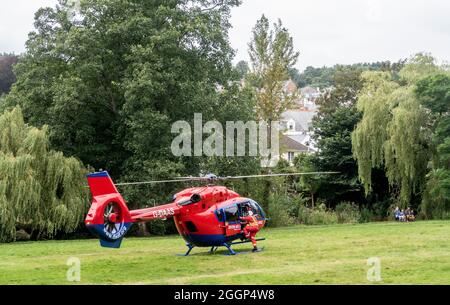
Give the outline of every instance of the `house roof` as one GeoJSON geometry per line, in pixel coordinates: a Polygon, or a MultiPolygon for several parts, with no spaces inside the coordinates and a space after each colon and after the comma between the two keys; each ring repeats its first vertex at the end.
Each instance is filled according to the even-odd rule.
{"type": "Polygon", "coordinates": [[[312,150],[305,145],[304,145],[299,142],[296,141],[289,136],[283,135],[280,142],[281,146],[282,149],[287,151],[290,152],[307,152],[312,150]]]}
{"type": "Polygon", "coordinates": [[[295,123],[295,131],[299,132],[304,131],[308,131],[312,123],[312,120],[316,114],[316,112],[315,111],[293,110],[288,110],[282,114],[282,121],[287,122],[292,119],[295,123]]]}

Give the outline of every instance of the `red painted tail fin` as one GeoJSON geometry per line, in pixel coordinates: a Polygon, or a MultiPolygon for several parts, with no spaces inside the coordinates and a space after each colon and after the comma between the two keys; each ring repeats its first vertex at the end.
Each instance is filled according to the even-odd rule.
{"type": "Polygon", "coordinates": [[[87,176],[88,183],[93,197],[110,194],[114,194],[118,193],[118,192],[111,178],[108,173],[109,172],[104,171],[104,172],[93,173],[88,175],[87,176]]]}
{"type": "Polygon", "coordinates": [[[117,190],[107,171],[87,175],[88,182],[92,195],[92,204],[85,220],[85,224],[90,231],[99,237],[102,247],[119,248],[123,238],[134,222],[125,201],[117,190]]]}

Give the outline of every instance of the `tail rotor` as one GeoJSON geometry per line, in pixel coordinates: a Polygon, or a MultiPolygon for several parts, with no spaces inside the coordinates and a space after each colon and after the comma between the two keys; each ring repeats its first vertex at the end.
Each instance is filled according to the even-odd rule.
{"type": "Polygon", "coordinates": [[[85,221],[86,226],[91,232],[99,237],[101,246],[112,248],[120,248],[121,242],[123,238],[134,222],[131,217],[129,210],[124,200],[115,187],[107,171],[88,175],[87,177],[93,198],[92,204],[85,221]]]}

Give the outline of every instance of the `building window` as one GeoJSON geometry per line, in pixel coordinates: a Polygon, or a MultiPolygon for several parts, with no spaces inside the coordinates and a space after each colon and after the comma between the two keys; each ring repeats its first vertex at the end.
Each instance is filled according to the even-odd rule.
{"type": "Polygon", "coordinates": [[[288,162],[293,163],[295,156],[294,152],[288,152],[288,162]]]}

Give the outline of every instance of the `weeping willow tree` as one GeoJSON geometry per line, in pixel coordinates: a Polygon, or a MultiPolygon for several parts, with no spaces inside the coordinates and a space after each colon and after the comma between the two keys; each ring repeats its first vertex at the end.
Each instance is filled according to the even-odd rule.
{"type": "Polygon", "coordinates": [[[417,81],[440,70],[434,63],[434,59],[427,55],[419,54],[409,60],[408,64],[400,71],[400,81],[394,81],[394,77],[388,72],[365,72],[362,76],[365,84],[358,97],[357,107],[364,115],[352,135],[352,142],[354,157],[358,162],[359,176],[366,189],[366,193],[371,192],[372,180],[372,171],[375,167],[385,171],[393,192],[399,200],[399,205],[406,206],[411,202],[411,196],[423,190],[431,154],[431,133],[428,123],[427,111],[418,100],[414,91],[417,81]]]}
{"type": "Polygon", "coordinates": [[[58,232],[73,232],[82,220],[87,205],[88,195],[84,185],[84,175],[86,171],[81,163],[74,158],[67,158],[61,153],[49,149],[47,131],[46,126],[41,129],[28,126],[24,121],[21,109],[17,108],[0,116],[0,242],[9,242],[15,240],[17,230],[21,229],[37,238],[50,238],[58,232]]]}

